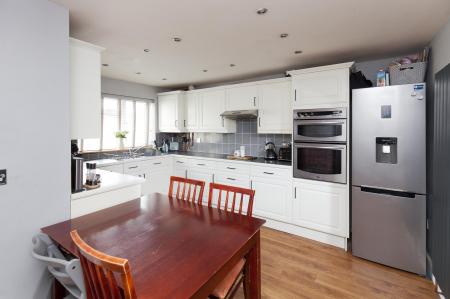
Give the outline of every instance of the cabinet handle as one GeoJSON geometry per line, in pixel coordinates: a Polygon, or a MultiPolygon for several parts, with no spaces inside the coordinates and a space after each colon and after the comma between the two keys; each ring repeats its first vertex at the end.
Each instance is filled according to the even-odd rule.
{"type": "Polygon", "coordinates": [[[261,117],[259,117],[258,120],[259,127],[261,127],[261,117]]]}
{"type": "Polygon", "coordinates": [[[146,174],[144,172],[143,177],[145,180],[146,178],[146,174]]]}
{"type": "Polygon", "coordinates": [[[186,120],[184,120],[183,123],[184,123],[184,127],[186,127],[186,120]]]}
{"type": "Polygon", "coordinates": [[[235,181],[237,179],[231,178],[229,178],[228,176],[227,180],[235,181]]]}
{"type": "Polygon", "coordinates": [[[224,117],[222,117],[222,127],[224,127],[224,117]]]}
{"type": "Polygon", "coordinates": [[[227,169],[234,170],[237,168],[231,167],[227,167],[227,169]]]}
{"type": "Polygon", "coordinates": [[[185,173],[185,178],[188,178],[188,172],[186,168],[185,173]]]}
{"type": "Polygon", "coordinates": [[[184,162],[176,160],[178,161],[175,162],[182,164],[184,164],[184,162]]]}
{"type": "Polygon", "coordinates": [[[162,163],[163,162],[156,162],[152,164],[157,165],[158,165],[162,163]]]}
{"type": "Polygon", "coordinates": [[[256,108],[256,97],[254,97],[253,100],[254,105],[256,108]]]}
{"type": "Polygon", "coordinates": [[[297,91],[295,88],[294,93],[294,101],[297,101],[297,98],[296,100],[297,96],[297,91]]]}
{"type": "Polygon", "coordinates": [[[205,166],[205,164],[196,164],[199,166],[205,166]]]}
{"type": "Polygon", "coordinates": [[[212,177],[212,182],[215,183],[215,174],[213,174],[212,177]]]}
{"type": "Polygon", "coordinates": [[[254,190],[253,189],[253,182],[251,179],[250,184],[250,189],[254,190]]]}
{"type": "Polygon", "coordinates": [[[264,174],[273,175],[275,174],[272,172],[263,172],[264,174]]]}
{"type": "Polygon", "coordinates": [[[296,200],[297,196],[297,191],[296,193],[297,188],[295,186],[294,188],[294,197],[296,200]]]}
{"type": "Polygon", "coordinates": [[[128,167],[128,169],[134,169],[139,167],[137,166],[131,166],[133,167],[128,167]]]}

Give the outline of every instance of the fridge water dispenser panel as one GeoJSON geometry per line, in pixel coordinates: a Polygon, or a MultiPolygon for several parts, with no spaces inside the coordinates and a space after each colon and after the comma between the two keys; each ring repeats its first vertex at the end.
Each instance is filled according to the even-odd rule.
{"type": "Polygon", "coordinates": [[[378,163],[397,164],[397,138],[395,137],[376,137],[376,162],[378,163]]]}

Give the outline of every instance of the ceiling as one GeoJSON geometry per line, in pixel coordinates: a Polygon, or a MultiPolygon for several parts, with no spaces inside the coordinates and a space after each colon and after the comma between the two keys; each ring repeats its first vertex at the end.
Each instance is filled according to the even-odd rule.
{"type": "Polygon", "coordinates": [[[54,0],[70,9],[70,36],[107,48],[102,57],[102,63],[110,64],[102,69],[103,76],[162,87],[179,87],[191,84],[206,84],[274,74],[301,67],[382,57],[407,53],[425,46],[433,36],[447,21],[450,14],[450,1],[446,0],[319,0],[196,0],[192,1],[174,0],[135,0],[131,1],[109,0],[54,0]],[[261,15],[255,13],[258,8],[268,8],[268,13],[261,15]],[[182,42],[173,42],[174,37],[182,38],[182,42]],[[288,37],[280,38],[281,33],[289,33],[288,37]],[[293,54],[300,49],[303,54],[293,54]]]}

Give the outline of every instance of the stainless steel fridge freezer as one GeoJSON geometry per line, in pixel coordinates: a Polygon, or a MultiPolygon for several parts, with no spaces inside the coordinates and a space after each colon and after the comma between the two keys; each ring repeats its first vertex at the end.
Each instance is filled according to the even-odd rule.
{"type": "Polygon", "coordinates": [[[424,275],[426,259],[426,120],[426,84],[404,85],[353,90],[352,102],[352,252],[356,256],[408,271],[424,275]]]}

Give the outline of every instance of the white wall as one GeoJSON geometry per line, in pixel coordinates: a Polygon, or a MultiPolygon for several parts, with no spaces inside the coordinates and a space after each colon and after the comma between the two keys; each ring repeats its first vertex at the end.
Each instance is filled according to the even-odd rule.
{"type": "Polygon", "coordinates": [[[101,82],[102,86],[101,87],[102,93],[106,93],[118,95],[123,95],[133,97],[149,99],[157,99],[157,93],[164,90],[161,88],[153,87],[148,85],[131,82],[115,79],[104,77],[103,76],[101,82]]]}
{"type": "Polygon", "coordinates": [[[431,42],[432,54],[432,60],[430,66],[431,74],[435,74],[443,68],[450,63],[450,19],[449,22],[436,34],[431,42]]]}
{"type": "Polygon", "coordinates": [[[0,226],[2,230],[0,240],[0,298],[13,299],[46,298],[50,281],[46,275],[42,265],[33,260],[30,253],[32,236],[42,227],[68,219],[70,215],[70,147],[69,124],[69,20],[68,11],[62,7],[46,0],[0,0],[0,7],[0,136],[0,169],[6,168],[8,172],[8,184],[0,187],[0,226]]]}

